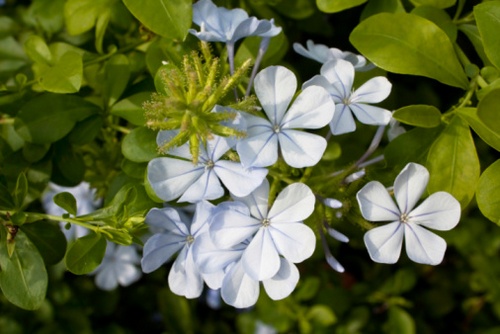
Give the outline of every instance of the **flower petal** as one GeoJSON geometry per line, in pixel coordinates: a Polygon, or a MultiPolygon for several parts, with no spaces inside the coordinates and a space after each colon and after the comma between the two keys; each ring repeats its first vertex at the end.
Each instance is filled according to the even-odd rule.
{"type": "Polygon", "coordinates": [[[238,162],[219,160],[214,167],[214,171],[229,191],[233,194],[239,197],[247,196],[261,184],[268,172],[268,170],[264,168],[244,168],[242,164],[238,162]]]}
{"type": "Polygon", "coordinates": [[[362,214],[364,218],[370,221],[394,221],[400,219],[400,212],[384,186],[379,181],[371,181],[362,188],[357,194],[357,200],[362,214]]]}
{"type": "Polygon", "coordinates": [[[436,265],[442,262],[446,248],[446,243],[443,238],[418,225],[411,223],[405,223],[405,237],[406,251],[408,256],[412,261],[423,264],[436,265]]]}
{"type": "Polygon", "coordinates": [[[226,303],[236,308],[245,308],[253,306],[257,301],[259,294],[259,282],[253,279],[248,275],[246,273],[240,260],[230,268],[223,280],[221,290],[221,297],[226,303]]]}
{"type": "Polygon", "coordinates": [[[271,299],[275,300],[279,300],[283,299],[287,297],[292,293],[296,286],[299,280],[300,275],[298,270],[296,266],[292,263],[281,257],[280,261],[281,263],[280,268],[276,275],[270,279],[263,281],[263,285],[267,293],[271,299]]]}
{"type": "Polygon", "coordinates": [[[244,252],[241,259],[245,272],[253,279],[259,281],[271,278],[278,272],[280,265],[280,259],[277,250],[270,233],[269,229],[262,227],[253,238],[244,252]]]}
{"type": "Polygon", "coordinates": [[[391,91],[392,85],[387,78],[383,77],[376,77],[371,79],[366,82],[355,91],[351,96],[351,101],[354,103],[377,103],[382,101],[388,97],[391,91]]]}
{"type": "Polygon", "coordinates": [[[306,185],[302,183],[295,183],[288,186],[279,193],[270,210],[268,216],[272,224],[281,223],[296,222],[301,221],[309,217],[314,210],[315,197],[310,188],[306,185]]]}
{"type": "Polygon", "coordinates": [[[436,192],[430,196],[409,214],[409,219],[412,223],[434,229],[439,230],[449,230],[455,227],[458,223],[460,219],[461,209],[460,204],[453,196],[446,192],[436,192]]]}
{"type": "Polygon", "coordinates": [[[216,273],[218,271],[226,269],[227,266],[239,260],[247,246],[247,245],[241,243],[226,249],[221,249],[214,244],[208,232],[196,238],[196,239],[192,245],[194,259],[198,266],[200,271],[204,274],[216,273]]]}
{"type": "Polygon", "coordinates": [[[310,257],[314,252],[316,244],[316,238],[314,233],[310,227],[302,223],[278,223],[278,224],[271,222],[269,229],[271,235],[275,246],[281,255],[288,260],[294,263],[299,263],[310,257]]]}
{"type": "Polygon", "coordinates": [[[325,77],[332,85],[332,86],[338,93],[334,95],[340,96],[342,100],[343,99],[350,97],[353,84],[354,80],[355,71],[353,65],[349,62],[342,59],[332,59],[327,62],[322,66],[320,71],[321,75],[325,77]]]}
{"type": "Polygon", "coordinates": [[[203,280],[193,259],[193,256],[190,248],[186,245],[180,252],[169,273],[168,278],[168,283],[171,290],[175,294],[189,298],[196,298],[201,295],[203,288],[203,280]]]}
{"type": "Polygon", "coordinates": [[[142,277],[142,273],[134,264],[122,262],[118,262],[116,265],[115,270],[117,274],[117,280],[120,285],[126,287],[137,281],[142,277]]]}
{"type": "Polygon", "coordinates": [[[364,241],[371,259],[375,262],[391,264],[395,263],[399,258],[401,251],[403,236],[405,231],[404,228],[400,222],[393,222],[386,225],[374,228],[365,233],[364,237],[364,241]]]}
{"type": "Polygon", "coordinates": [[[281,131],[278,135],[279,144],[281,148],[281,152],[286,163],[292,167],[297,168],[312,166],[316,165],[322,157],[327,145],[326,139],[318,135],[301,131],[287,129],[281,131]]]}
{"type": "Polygon", "coordinates": [[[160,232],[166,232],[176,234],[182,236],[186,236],[190,233],[185,223],[182,221],[178,211],[176,209],[169,207],[163,208],[152,208],[146,216],[146,222],[150,227],[159,231],[160,232]]]}
{"type": "Polygon", "coordinates": [[[142,269],[144,273],[149,273],[154,271],[167,261],[186,244],[186,237],[174,234],[161,234],[156,234],[148,239],[144,246],[143,255],[141,262],[142,269]]]}
{"type": "Polygon", "coordinates": [[[277,161],[278,155],[278,139],[276,134],[270,129],[267,131],[257,135],[245,138],[238,142],[236,148],[241,160],[242,165],[246,167],[266,167],[272,165],[277,161]]]}
{"type": "Polygon", "coordinates": [[[273,125],[279,125],[294,95],[297,88],[297,83],[295,75],[289,70],[282,66],[270,66],[259,72],[256,76],[254,82],[254,89],[262,107],[273,125]]]}
{"type": "Polygon", "coordinates": [[[211,169],[207,169],[200,177],[187,188],[183,195],[179,198],[178,202],[187,202],[194,203],[198,202],[202,200],[211,200],[219,198],[224,195],[224,190],[220,183],[215,172],[211,169]]]}
{"type": "Polygon", "coordinates": [[[267,219],[268,209],[269,183],[267,179],[264,179],[262,183],[250,194],[248,196],[240,197],[234,196],[234,199],[243,203],[247,206],[250,211],[251,215],[259,220],[267,219]]]}
{"type": "Polygon", "coordinates": [[[207,201],[201,201],[196,204],[195,211],[190,228],[190,234],[195,237],[203,233],[208,230],[208,223],[213,213],[215,206],[207,201]]]}
{"type": "Polygon", "coordinates": [[[395,197],[401,212],[408,214],[413,208],[424,192],[426,188],[429,178],[429,173],[426,168],[421,165],[414,163],[408,163],[396,178],[394,185],[394,191],[395,197]]]}
{"type": "Polygon", "coordinates": [[[335,109],[335,106],[328,93],[324,88],[317,86],[311,86],[304,89],[296,99],[285,115],[281,123],[281,127],[290,129],[294,128],[307,129],[317,129],[326,126],[332,120],[335,109]]]}
{"type": "Polygon", "coordinates": [[[342,103],[335,104],[335,110],[333,118],[330,125],[331,132],[335,135],[339,135],[352,132],[356,130],[356,125],[350,107],[342,103]]]}
{"type": "Polygon", "coordinates": [[[204,166],[195,166],[192,162],[176,159],[164,157],[152,159],[148,164],[147,173],[148,181],[158,197],[165,201],[170,201],[176,199],[186,191],[204,172],[204,166]]]}
{"type": "Polygon", "coordinates": [[[116,273],[114,266],[106,266],[101,269],[97,274],[95,278],[95,282],[96,286],[103,290],[108,291],[114,290],[118,285],[118,281],[116,273]]]}
{"type": "Polygon", "coordinates": [[[360,103],[351,103],[349,106],[351,110],[359,121],[364,124],[373,125],[387,125],[391,121],[392,113],[388,110],[378,107],[360,103]]]}
{"type": "Polygon", "coordinates": [[[260,35],[268,31],[273,27],[271,23],[267,20],[260,20],[254,17],[251,17],[241,22],[238,26],[237,26],[231,39],[231,42],[235,42],[242,38],[250,36],[255,36],[260,35]]]}
{"type": "Polygon", "coordinates": [[[213,242],[218,247],[224,249],[230,248],[253,236],[261,226],[261,222],[238,211],[234,210],[220,210],[215,213],[213,217],[212,222],[209,228],[209,232],[213,242]]]}
{"type": "MultiPolygon", "coordinates": [[[[178,157],[183,158],[187,160],[191,160],[192,156],[189,150],[189,143],[186,143],[180,146],[173,147],[166,153],[170,156],[178,157]]],[[[158,132],[156,140],[158,146],[161,147],[166,143],[172,140],[179,132],[178,130],[163,130],[158,132]]]]}

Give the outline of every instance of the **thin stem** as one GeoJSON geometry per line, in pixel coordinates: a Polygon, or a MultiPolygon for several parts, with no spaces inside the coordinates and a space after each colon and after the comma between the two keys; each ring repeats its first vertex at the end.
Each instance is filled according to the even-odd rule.
{"type": "Polygon", "coordinates": [[[384,124],[383,126],[379,126],[369,147],[367,150],[355,164],[356,169],[357,168],[377,149],[380,143],[383,136],[384,132],[386,126],[384,124]]]}
{"type": "MultiPolygon", "coordinates": [[[[29,217],[39,220],[45,219],[50,220],[61,222],[65,222],[77,225],[84,227],[93,231],[97,231],[101,228],[97,226],[83,222],[73,218],[65,218],[61,216],[57,216],[48,214],[36,213],[25,212],[25,214],[29,217]]],[[[12,214],[12,213],[13,212],[0,210],[0,214],[4,214],[6,215],[7,213],[12,214]]]]}
{"type": "Polygon", "coordinates": [[[383,154],[376,157],[366,161],[358,165],[359,168],[363,168],[376,163],[383,161],[385,158],[385,156],[383,154]]]}
{"type": "Polygon", "coordinates": [[[466,0],[459,0],[458,2],[457,9],[453,18],[453,21],[457,21],[461,14],[465,4],[466,0]]]}
{"type": "Polygon", "coordinates": [[[250,94],[254,79],[260,66],[260,64],[268,48],[270,40],[270,37],[263,37],[260,44],[258,52],[251,75],[247,88],[245,96],[248,97],[250,94]]]}
{"type": "MultiPolygon", "coordinates": [[[[229,41],[226,45],[228,56],[228,60],[230,68],[230,74],[232,77],[235,71],[234,56],[234,43],[230,42],[229,41]]],[[[237,99],[238,101],[238,95],[236,87],[233,88],[233,89],[236,101],[237,99]]]]}
{"type": "Polygon", "coordinates": [[[125,134],[129,134],[131,131],[131,130],[125,127],[114,124],[110,124],[110,127],[113,129],[125,134]]]}

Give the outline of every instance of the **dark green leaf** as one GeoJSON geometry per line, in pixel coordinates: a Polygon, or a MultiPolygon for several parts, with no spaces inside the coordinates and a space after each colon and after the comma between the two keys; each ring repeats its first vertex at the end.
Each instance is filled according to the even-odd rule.
{"type": "Polygon", "coordinates": [[[474,15],[478,29],[482,38],[485,52],[489,60],[498,68],[500,68],[500,44],[498,41],[498,33],[500,30],[500,2],[496,1],[488,1],[475,6],[474,7],[474,15]]]}
{"type": "Polygon", "coordinates": [[[145,26],[152,31],[161,36],[184,40],[192,23],[192,0],[178,0],[174,2],[169,0],[147,1],[147,2],[131,0],[122,0],[133,15],[145,26]]]}
{"type": "Polygon", "coordinates": [[[377,1],[369,1],[366,5],[361,15],[361,21],[369,17],[379,13],[387,12],[392,13],[401,12],[405,12],[404,6],[402,4],[400,0],[381,0],[377,1]]]}
{"type": "Polygon", "coordinates": [[[392,306],[389,310],[389,318],[385,326],[385,332],[389,334],[415,334],[416,330],[415,323],[411,315],[401,308],[396,306],[392,306]]]}
{"type": "Polygon", "coordinates": [[[68,137],[68,141],[73,144],[80,145],[86,144],[91,142],[100,132],[104,123],[103,118],[100,114],[98,115],[93,115],[77,123],[71,132],[68,137]]]}
{"type": "Polygon", "coordinates": [[[428,192],[433,193],[439,191],[444,191],[448,192],[458,200],[464,209],[473,198],[480,171],[479,161],[473,139],[467,123],[459,117],[454,117],[433,144],[429,151],[426,165],[429,169],[430,177],[428,187],[428,192]]]}
{"type": "Polygon", "coordinates": [[[121,166],[122,170],[129,176],[133,178],[141,179],[142,180],[144,176],[144,174],[146,170],[147,164],[145,163],[139,163],[133,162],[127,159],[123,159],[121,166]]]}
{"type": "Polygon", "coordinates": [[[24,201],[28,192],[28,182],[25,173],[20,173],[18,176],[14,190],[12,194],[12,196],[16,208],[20,210],[23,205],[24,201]]]}
{"type": "MultiPolygon", "coordinates": [[[[37,249],[21,230],[17,232],[15,239],[15,248],[11,257],[8,256],[6,242],[0,242],[0,287],[4,295],[10,302],[23,309],[32,310],[38,309],[44,301],[48,282],[48,277],[43,259],[37,249]]],[[[0,226],[0,240],[6,240],[6,233],[4,228],[0,226]]]]}
{"type": "Polygon", "coordinates": [[[318,7],[322,12],[329,13],[334,13],[338,12],[354,7],[358,6],[366,2],[368,0],[316,0],[316,3],[318,7]]]}
{"type": "Polygon", "coordinates": [[[53,197],[53,199],[54,203],[65,210],[70,214],[74,215],[75,217],[77,214],[77,204],[76,200],[72,194],[68,192],[62,192],[57,194],[53,197]]]}
{"type": "Polygon", "coordinates": [[[95,113],[98,113],[100,109],[95,105],[75,95],[44,94],[31,99],[21,109],[15,123],[15,128],[24,140],[38,144],[52,143],[62,138],[68,134],[74,126],[76,122],[80,121],[95,113]]]}
{"type": "Polygon", "coordinates": [[[101,234],[92,233],[76,240],[69,248],[65,258],[65,263],[68,270],[77,275],[87,274],[93,271],[101,262],[104,256],[106,248],[106,241],[101,234]]]}
{"type": "Polygon", "coordinates": [[[81,152],[74,150],[72,146],[62,140],[55,145],[55,154],[53,160],[53,165],[54,169],[53,174],[53,181],[66,186],[75,186],[82,182],[85,171],[85,164],[81,152]]]}
{"type": "Polygon", "coordinates": [[[436,107],[428,105],[410,105],[397,110],[393,113],[393,117],[397,120],[403,123],[419,127],[430,128],[438,126],[441,124],[441,115],[440,111],[436,107]]]}
{"type": "Polygon", "coordinates": [[[493,131],[498,134],[500,134],[500,89],[496,89],[489,92],[482,98],[478,105],[477,110],[477,116],[493,131]]]}
{"type": "Polygon", "coordinates": [[[49,150],[51,146],[50,144],[35,144],[27,142],[23,147],[23,155],[25,159],[29,162],[36,162],[40,160],[46,155],[49,150]]]}
{"type": "Polygon", "coordinates": [[[67,243],[66,238],[58,224],[41,221],[29,224],[24,224],[21,229],[38,249],[46,265],[54,265],[62,260],[66,251],[67,243]]]}
{"type": "Polygon", "coordinates": [[[466,89],[468,88],[468,81],[465,73],[457,58],[452,44],[445,32],[430,21],[416,15],[403,13],[382,13],[370,17],[358,25],[352,32],[350,36],[351,43],[365,56],[376,65],[388,71],[403,74],[421,75],[435,79],[445,84],[466,89]]]}
{"type": "Polygon", "coordinates": [[[112,106],[120,97],[127,86],[130,76],[130,65],[127,57],[123,54],[115,55],[107,61],[104,67],[104,90],[103,94],[108,106],[112,106]]]}
{"type": "Polygon", "coordinates": [[[147,162],[154,158],[158,156],[157,150],[156,137],[156,132],[144,127],[138,127],[126,135],[122,143],[122,152],[125,157],[130,160],[134,162],[147,162]]]}
{"type": "Polygon", "coordinates": [[[498,225],[500,225],[500,160],[498,160],[491,165],[484,171],[479,179],[476,197],[479,208],[485,217],[486,217],[498,225]]]}
{"type": "Polygon", "coordinates": [[[133,95],[127,98],[120,101],[113,106],[110,111],[111,114],[119,116],[123,118],[132,124],[139,126],[145,125],[146,121],[144,115],[144,110],[142,106],[144,102],[151,98],[151,92],[142,92],[133,95]]]}
{"type": "Polygon", "coordinates": [[[472,128],[479,136],[482,140],[492,147],[498,151],[500,151],[500,133],[496,132],[491,129],[480,119],[478,117],[476,108],[461,108],[456,110],[457,114],[470,124],[472,128]]]}
{"type": "Polygon", "coordinates": [[[0,208],[9,209],[15,208],[14,207],[14,201],[7,186],[2,182],[0,182],[0,208]]]}
{"type": "Polygon", "coordinates": [[[305,19],[313,15],[316,9],[312,1],[308,0],[288,0],[285,2],[277,2],[274,9],[283,15],[283,16],[298,20],[305,19]]]}

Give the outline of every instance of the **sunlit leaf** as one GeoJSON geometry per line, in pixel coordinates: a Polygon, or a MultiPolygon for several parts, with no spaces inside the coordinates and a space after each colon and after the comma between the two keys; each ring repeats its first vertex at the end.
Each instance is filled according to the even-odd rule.
{"type": "Polygon", "coordinates": [[[101,262],[104,256],[106,248],[106,239],[100,234],[92,233],[76,240],[68,249],[65,259],[65,263],[68,270],[75,274],[80,275],[92,272],[101,262]]]}
{"type": "Polygon", "coordinates": [[[456,110],[456,113],[462,118],[467,121],[477,135],[478,134],[481,139],[489,145],[494,148],[498,151],[500,151],[500,133],[493,130],[488,126],[478,117],[476,108],[461,108],[456,110]]]}
{"type": "Polygon", "coordinates": [[[484,216],[500,226],[500,160],[498,160],[491,165],[484,171],[479,179],[476,197],[479,209],[480,209],[484,216]]]}
{"type": "Polygon", "coordinates": [[[500,68],[500,43],[498,43],[498,33],[500,30],[500,2],[496,1],[488,1],[475,6],[474,7],[474,15],[479,32],[482,38],[485,52],[490,61],[498,68],[500,68]]]}
{"type": "Polygon", "coordinates": [[[116,103],[110,110],[111,114],[122,117],[123,118],[132,124],[139,126],[144,126],[146,121],[144,115],[144,110],[142,106],[144,102],[151,98],[151,92],[141,92],[128,97],[116,103]]]}
{"type": "Polygon", "coordinates": [[[440,111],[436,107],[428,105],[409,105],[396,110],[393,114],[393,117],[397,120],[403,123],[419,127],[430,128],[438,126],[441,122],[441,115],[440,111]]]}
{"type": "Polygon", "coordinates": [[[358,6],[366,2],[368,0],[316,0],[316,3],[318,7],[322,12],[329,13],[334,13],[342,11],[346,9],[347,9],[358,6]]]}
{"type": "Polygon", "coordinates": [[[478,105],[477,110],[477,115],[490,129],[500,135],[500,89],[496,89],[489,92],[482,98],[478,105]]]}
{"type": "Polygon", "coordinates": [[[56,194],[53,198],[54,203],[65,210],[67,212],[73,215],[77,215],[77,203],[75,198],[71,193],[67,192],[63,192],[56,194]]]}
{"type": "Polygon", "coordinates": [[[156,137],[156,132],[153,131],[145,127],[138,127],[127,134],[122,143],[122,152],[125,157],[130,160],[134,162],[147,162],[154,158],[158,156],[157,150],[156,137]]]}
{"type": "Polygon", "coordinates": [[[410,0],[411,2],[417,6],[430,6],[438,8],[447,8],[453,6],[456,2],[458,0],[410,0]]]}

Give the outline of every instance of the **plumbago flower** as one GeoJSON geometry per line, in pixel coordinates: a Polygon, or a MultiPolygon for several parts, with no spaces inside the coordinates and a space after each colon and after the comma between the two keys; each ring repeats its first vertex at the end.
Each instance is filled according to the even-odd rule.
{"type": "MultiPolygon", "coordinates": [[[[208,226],[207,222],[212,213],[214,206],[208,202],[202,201],[197,204],[195,213],[192,222],[188,222],[182,219],[180,214],[176,209],[168,207],[159,209],[155,208],[149,211],[146,217],[146,223],[161,232],[156,233],[145,242],[141,264],[143,272],[148,273],[153,272],[166,262],[170,260],[175,253],[178,253],[177,257],[173,264],[168,277],[169,286],[172,292],[187,298],[196,298],[200,296],[203,289],[203,282],[204,278],[198,269],[193,257],[192,244],[196,241],[197,237],[207,230],[208,226]]],[[[205,280],[210,281],[210,275],[206,275],[205,280]]],[[[214,281],[218,281],[216,277],[214,281]]]]}
{"type": "Polygon", "coordinates": [[[119,285],[124,286],[128,286],[137,281],[141,278],[142,273],[138,266],[140,263],[140,258],[134,245],[126,246],[117,245],[111,242],[107,242],[107,246],[105,254],[101,264],[97,267],[93,273],[96,275],[95,282],[100,289],[109,291],[114,289],[119,285]]]}
{"type": "Polygon", "coordinates": [[[377,103],[387,98],[390,93],[392,86],[390,82],[384,77],[376,77],[369,80],[356,90],[353,90],[353,85],[355,72],[353,66],[350,62],[340,59],[337,59],[326,62],[321,68],[321,75],[317,75],[308,81],[304,83],[303,88],[307,88],[313,86],[319,86],[324,88],[328,91],[335,103],[335,113],[331,122],[330,127],[333,134],[338,135],[354,131],[356,127],[352,113],[362,123],[372,125],[387,125],[390,121],[393,114],[389,111],[382,108],[369,105],[368,103],[377,103]]]}
{"type": "Polygon", "coordinates": [[[314,60],[318,62],[323,64],[333,59],[341,59],[345,60],[349,62],[353,65],[356,70],[361,71],[366,71],[370,69],[374,68],[373,64],[367,64],[366,58],[348,51],[342,51],[336,48],[330,48],[325,45],[321,44],[315,44],[311,39],[306,42],[307,49],[298,43],[294,43],[293,46],[294,51],[303,56],[314,60]]]}
{"type": "Polygon", "coordinates": [[[334,104],[325,90],[321,87],[309,87],[301,92],[288,109],[297,88],[297,82],[294,74],[286,68],[281,66],[272,66],[263,70],[256,75],[254,89],[268,119],[246,114],[247,128],[247,137],[238,142],[236,148],[244,166],[263,167],[270,166],[277,161],[279,147],[286,163],[291,166],[297,168],[315,165],[321,158],[326,148],[326,140],[318,135],[298,130],[299,129],[318,129],[328,124],[332,119],[334,111],[334,104]]]}
{"type": "Polygon", "coordinates": [[[460,203],[447,192],[438,192],[431,195],[415,208],[417,202],[424,192],[429,178],[429,174],[426,168],[418,164],[409,163],[396,178],[394,185],[394,193],[397,205],[395,205],[385,187],[377,181],[371,181],[358,192],[357,198],[363,217],[371,221],[392,221],[392,223],[369,230],[364,237],[364,242],[373,261],[383,263],[395,263],[399,258],[404,237],[408,257],[415,262],[424,264],[437,265],[442,261],[446,247],[446,242],[440,237],[423,227],[439,230],[450,230],[458,224],[460,217],[460,203]]]}

